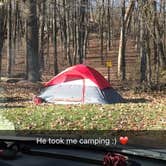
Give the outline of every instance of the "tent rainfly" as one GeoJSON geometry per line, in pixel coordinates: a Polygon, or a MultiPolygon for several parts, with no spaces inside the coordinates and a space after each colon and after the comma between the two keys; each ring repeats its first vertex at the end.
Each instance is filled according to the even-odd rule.
{"type": "Polygon", "coordinates": [[[92,68],[88,66],[81,64],[79,64],[68,68],[60,73],[58,75],[54,77],[48,82],[44,84],[44,89],[40,92],[42,93],[34,98],[34,102],[37,104],[41,103],[42,101],[47,102],[59,104],[77,104],[81,103],[94,104],[105,104],[118,103],[123,101],[123,98],[112,88],[110,84],[99,72],[92,68]]]}

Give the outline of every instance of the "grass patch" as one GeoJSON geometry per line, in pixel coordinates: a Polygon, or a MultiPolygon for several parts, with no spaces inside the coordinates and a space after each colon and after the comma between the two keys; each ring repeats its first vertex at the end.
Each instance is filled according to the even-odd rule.
{"type": "Polygon", "coordinates": [[[127,130],[153,130],[158,129],[162,130],[165,129],[166,123],[166,108],[165,104],[160,103],[156,104],[150,103],[124,103],[126,104],[103,105],[54,105],[44,104],[39,106],[35,106],[32,104],[27,105],[26,107],[12,108],[3,108],[2,110],[3,116],[9,120],[9,121],[13,122],[16,130],[52,130],[91,130],[120,130],[118,129],[127,130]]]}
{"type": "Polygon", "coordinates": [[[21,85],[13,84],[1,83],[0,96],[0,112],[8,121],[14,123],[15,130],[82,130],[146,130],[164,130],[166,125],[166,96],[164,91],[160,92],[144,93],[136,93],[132,90],[126,91],[119,91],[123,97],[130,102],[122,104],[100,105],[63,105],[43,104],[39,106],[35,106],[32,102],[32,97],[34,93],[38,94],[38,86],[36,87],[29,86],[24,87],[21,85]]]}

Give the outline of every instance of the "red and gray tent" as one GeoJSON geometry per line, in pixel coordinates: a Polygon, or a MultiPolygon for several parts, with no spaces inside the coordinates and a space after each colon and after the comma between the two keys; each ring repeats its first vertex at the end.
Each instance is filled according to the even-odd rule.
{"type": "Polygon", "coordinates": [[[39,96],[38,95],[35,101],[38,101],[38,99],[41,99],[42,101],[60,104],[70,104],[87,103],[106,104],[122,102],[123,100],[121,96],[112,88],[110,84],[99,72],[92,68],[88,66],[82,65],[84,64],[80,64],[68,68],[51,79],[49,82],[45,83],[44,87],[45,87],[39,96]]]}

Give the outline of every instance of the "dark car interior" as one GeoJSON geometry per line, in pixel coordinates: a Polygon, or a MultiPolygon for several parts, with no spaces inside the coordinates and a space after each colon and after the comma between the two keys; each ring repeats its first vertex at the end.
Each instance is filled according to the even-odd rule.
{"type": "Polygon", "coordinates": [[[33,141],[13,141],[9,140],[5,141],[0,141],[0,166],[15,166],[19,165],[30,166],[64,165],[69,166],[95,166],[99,165],[108,166],[137,166],[166,166],[166,160],[164,156],[157,150],[150,150],[144,149],[138,150],[123,148],[114,147],[112,148],[108,148],[92,146],[86,146],[64,145],[52,145],[44,144],[46,145],[37,144],[33,141]]]}

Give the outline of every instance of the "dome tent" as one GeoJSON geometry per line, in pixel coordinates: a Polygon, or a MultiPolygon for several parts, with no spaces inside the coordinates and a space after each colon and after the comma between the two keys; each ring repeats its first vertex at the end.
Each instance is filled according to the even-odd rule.
{"type": "Polygon", "coordinates": [[[92,68],[88,66],[86,66],[82,64],[79,64],[68,68],[51,79],[49,82],[45,83],[44,88],[39,96],[37,96],[35,101],[42,101],[60,104],[77,104],[81,103],[98,104],[106,104],[122,102],[123,100],[121,96],[112,88],[110,84],[99,72],[92,68]],[[40,99],[42,100],[37,100],[40,99]]]}

